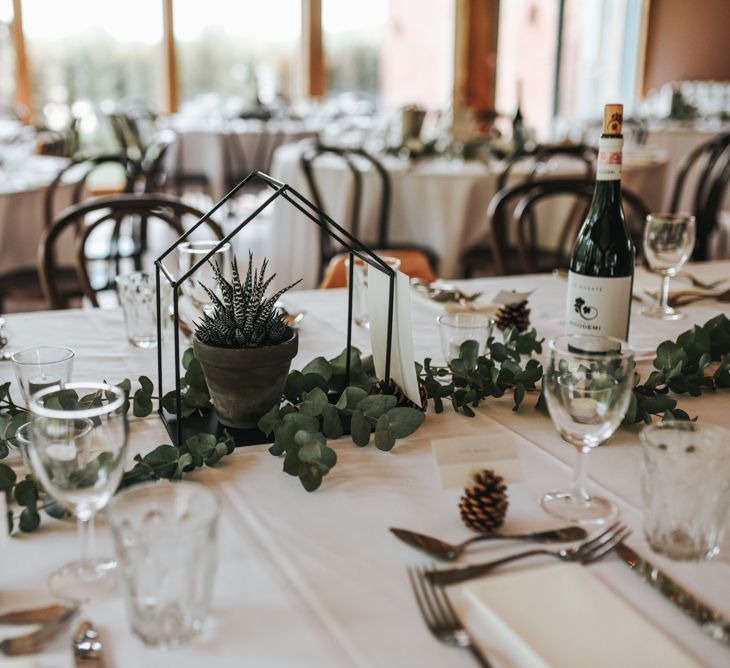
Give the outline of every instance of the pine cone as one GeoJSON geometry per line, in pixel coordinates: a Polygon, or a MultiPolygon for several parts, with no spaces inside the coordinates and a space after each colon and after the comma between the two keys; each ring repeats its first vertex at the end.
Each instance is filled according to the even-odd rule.
{"type": "Polygon", "coordinates": [[[502,477],[487,469],[474,475],[472,486],[466,488],[464,495],[460,498],[459,507],[462,521],[469,528],[478,532],[493,532],[503,525],[509,504],[506,492],[507,489],[502,477]]]}
{"type": "Polygon", "coordinates": [[[496,315],[496,323],[498,328],[503,331],[508,328],[512,328],[521,333],[527,330],[530,325],[530,310],[527,306],[527,300],[515,304],[505,305],[500,308],[496,315]]]}
{"type": "Polygon", "coordinates": [[[414,408],[426,412],[427,408],[428,396],[427,391],[424,385],[419,382],[419,391],[422,405],[418,405],[409,399],[403,391],[395,382],[391,380],[390,385],[390,391],[388,391],[385,381],[380,380],[373,384],[369,393],[370,395],[387,394],[393,394],[397,399],[396,407],[407,407],[414,408]]]}

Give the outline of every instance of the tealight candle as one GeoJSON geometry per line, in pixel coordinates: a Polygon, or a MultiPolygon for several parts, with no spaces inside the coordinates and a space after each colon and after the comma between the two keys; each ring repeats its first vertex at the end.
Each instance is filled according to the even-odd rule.
{"type": "Polygon", "coordinates": [[[583,422],[588,422],[592,421],[599,416],[599,404],[596,400],[586,397],[573,399],[570,403],[570,411],[573,418],[578,421],[583,422]]]}

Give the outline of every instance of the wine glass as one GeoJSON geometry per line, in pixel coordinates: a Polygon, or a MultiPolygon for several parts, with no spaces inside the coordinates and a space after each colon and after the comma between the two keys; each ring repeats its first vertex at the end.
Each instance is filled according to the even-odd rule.
{"type": "MultiPolygon", "coordinates": [[[[212,265],[217,263],[224,277],[229,278],[232,259],[232,248],[230,243],[225,243],[211,256],[209,261],[200,266],[195,272],[183,285],[183,291],[195,307],[205,312],[209,312],[213,307],[209,296],[200,284],[204,285],[214,293],[218,292],[212,265]]],[[[185,274],[216,247],[220,243],[217,241],[185,241],[178,246],[180,275],[185,274]]]]}
{"type": "Polygon", "coordinates": [[[677,311],[668,305],[669,283],[671,277],[676,275],[689,258],[693,250],[695,241],[695,217],[688,214],[651,214],[647,216],[643,240],[644,254],[651,269],[662,276],[660,298],[657,305],[643,308],[642,313],[648,316],[669,320],[684,318],[684,314],[677,311]]]}
{"type": "Polygon", "coordinates": [[[589,496],[585,488],[587,454],[610,437],[621,423],[629,405],[634,381],[634,351],[623,341],[609,337],[581,335],[566,335],[548,341],[542,387],[553,424],[564,440],[576,447],[578,456],[573,487],[568,491],[552,491],[542,496],[541,505],[549,513],[565,521],[583,523],[598,523],[607,521],[616,516],[618,510],[611,502],[601,497],[589,496]]]}
{"type": "Polygon", "coordinates": [[[124,458],[127,443],[126,396],[120,388],[103,383],[83,382],[45,388],[30,398],[32,430],[27,452],[32,470],[46,491],[61,505],[76,515],[81,549],[81,558],[63,566],[51,575],[49,582],[51,592],[62,598],[82,601],[105,597],[115,589],[114,559],[97,559],[94,553],[94,513],[105,506],[118,487],[122,477],[124,458]]]}

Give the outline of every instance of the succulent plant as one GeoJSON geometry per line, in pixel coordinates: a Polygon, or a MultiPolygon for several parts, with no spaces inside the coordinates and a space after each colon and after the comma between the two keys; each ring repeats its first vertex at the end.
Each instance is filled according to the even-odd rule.
{"type": "Polygon", "coordinates": [[[291,333],[286,323],[286,314],[276,307],[277,300],[288,290],[301,281],[297,281],[269,297],[264,296],[268,287],[277,274],[266,277],[268,260],[264,259],[259,269],[253,270],[253,254],[249,253],[248,269],[244,283],[241,283],[236,260],[232,261],[232,278],[230,282],[224,277],[220,267],[217,263],[213,265],[214,276],[220,291],[221,298],[209,287],[201,284],[213,303],[213,312],[204,313],[200,322],[196,323],[196,335],[201,342],[211,346],[227,348],[258,347],[276,345],[290,338],[291,333]]]}

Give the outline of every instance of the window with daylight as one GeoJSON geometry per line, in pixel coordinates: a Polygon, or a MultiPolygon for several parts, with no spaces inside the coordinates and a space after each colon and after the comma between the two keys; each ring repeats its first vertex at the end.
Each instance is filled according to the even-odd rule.
{"type": "Polygon", "coordinates": [[[498,51],[496,93],[496,108],[499,113],[512,118],[517,106],[518,88],[520,92],[520,105],[526,128],[534,132],[539,140],[546,140],[551,130],[559,24],[559,0],[501,0],[499,14],[498,51]]]}
{"type": "Polygon", "coordinates": [[[624,104],[625,116],[631,115],[636,92],[641,20],[643,0],[602,0],[594,2],[585,2],[581,0],[566,0],[564,12],[558,111],[560,117],[569,122],[579,120],[594,119],[600,116],[604,103],[619,102],[624,104]]]}
{"type": "Polygon", "coordinates": [[[180,100],[185,103],[204,97],[237,101],[242,108],[252,107],[260,103],[268,104],[293,99],[300,85],[298,69],[300,65],[301,0],[269,0],[262,2],[255,0],[206,0],[203,6],[198,0],[175,0],[173,21],[179,67],[180,100]]]}
{"type": "Polygon", "coordinates": [[[504,0],[500,3],[498,64],[496,98],[498,111],[508,116],[513,115],[517,102],[517,90],[522,89],[521,106],[526,126],[534,130],[539,140],[562,139],[566,127],[578,132],[575,139],[580,139],[580,123],[600,118],[604,103],[623,102],[627,117],[632,114],[637,84],[642,13],[645,0],[562,0],[504,0]]]}
{"type": "Polygon", "coordinates": [[[76,104],[76,116],[85,112],[78,107],[94,106],[103,101],[130,99],[154,108],[161,106],[164,89],[162,74],[162,48],[163,24],[161,6],[146,0],[126,0],[122,2],[100,2],[96,0],[27,0],[22,3],[24,33],[30,68],[34,108],[44,114],[55,126],[54,118],[76,104]]]}
{"type": "Polygon", "coordinates": [[[333,96],[347,92],[354,92],[385,109],[393,109],[408,104],[419,104],[432,109],[443,108],[449,105],[453,84],[453,62],[455,19],[455,0],[372,0],[367,3],[352,3],[339,0],[322,0],[322,20],[328,95],[333,96]]]}

